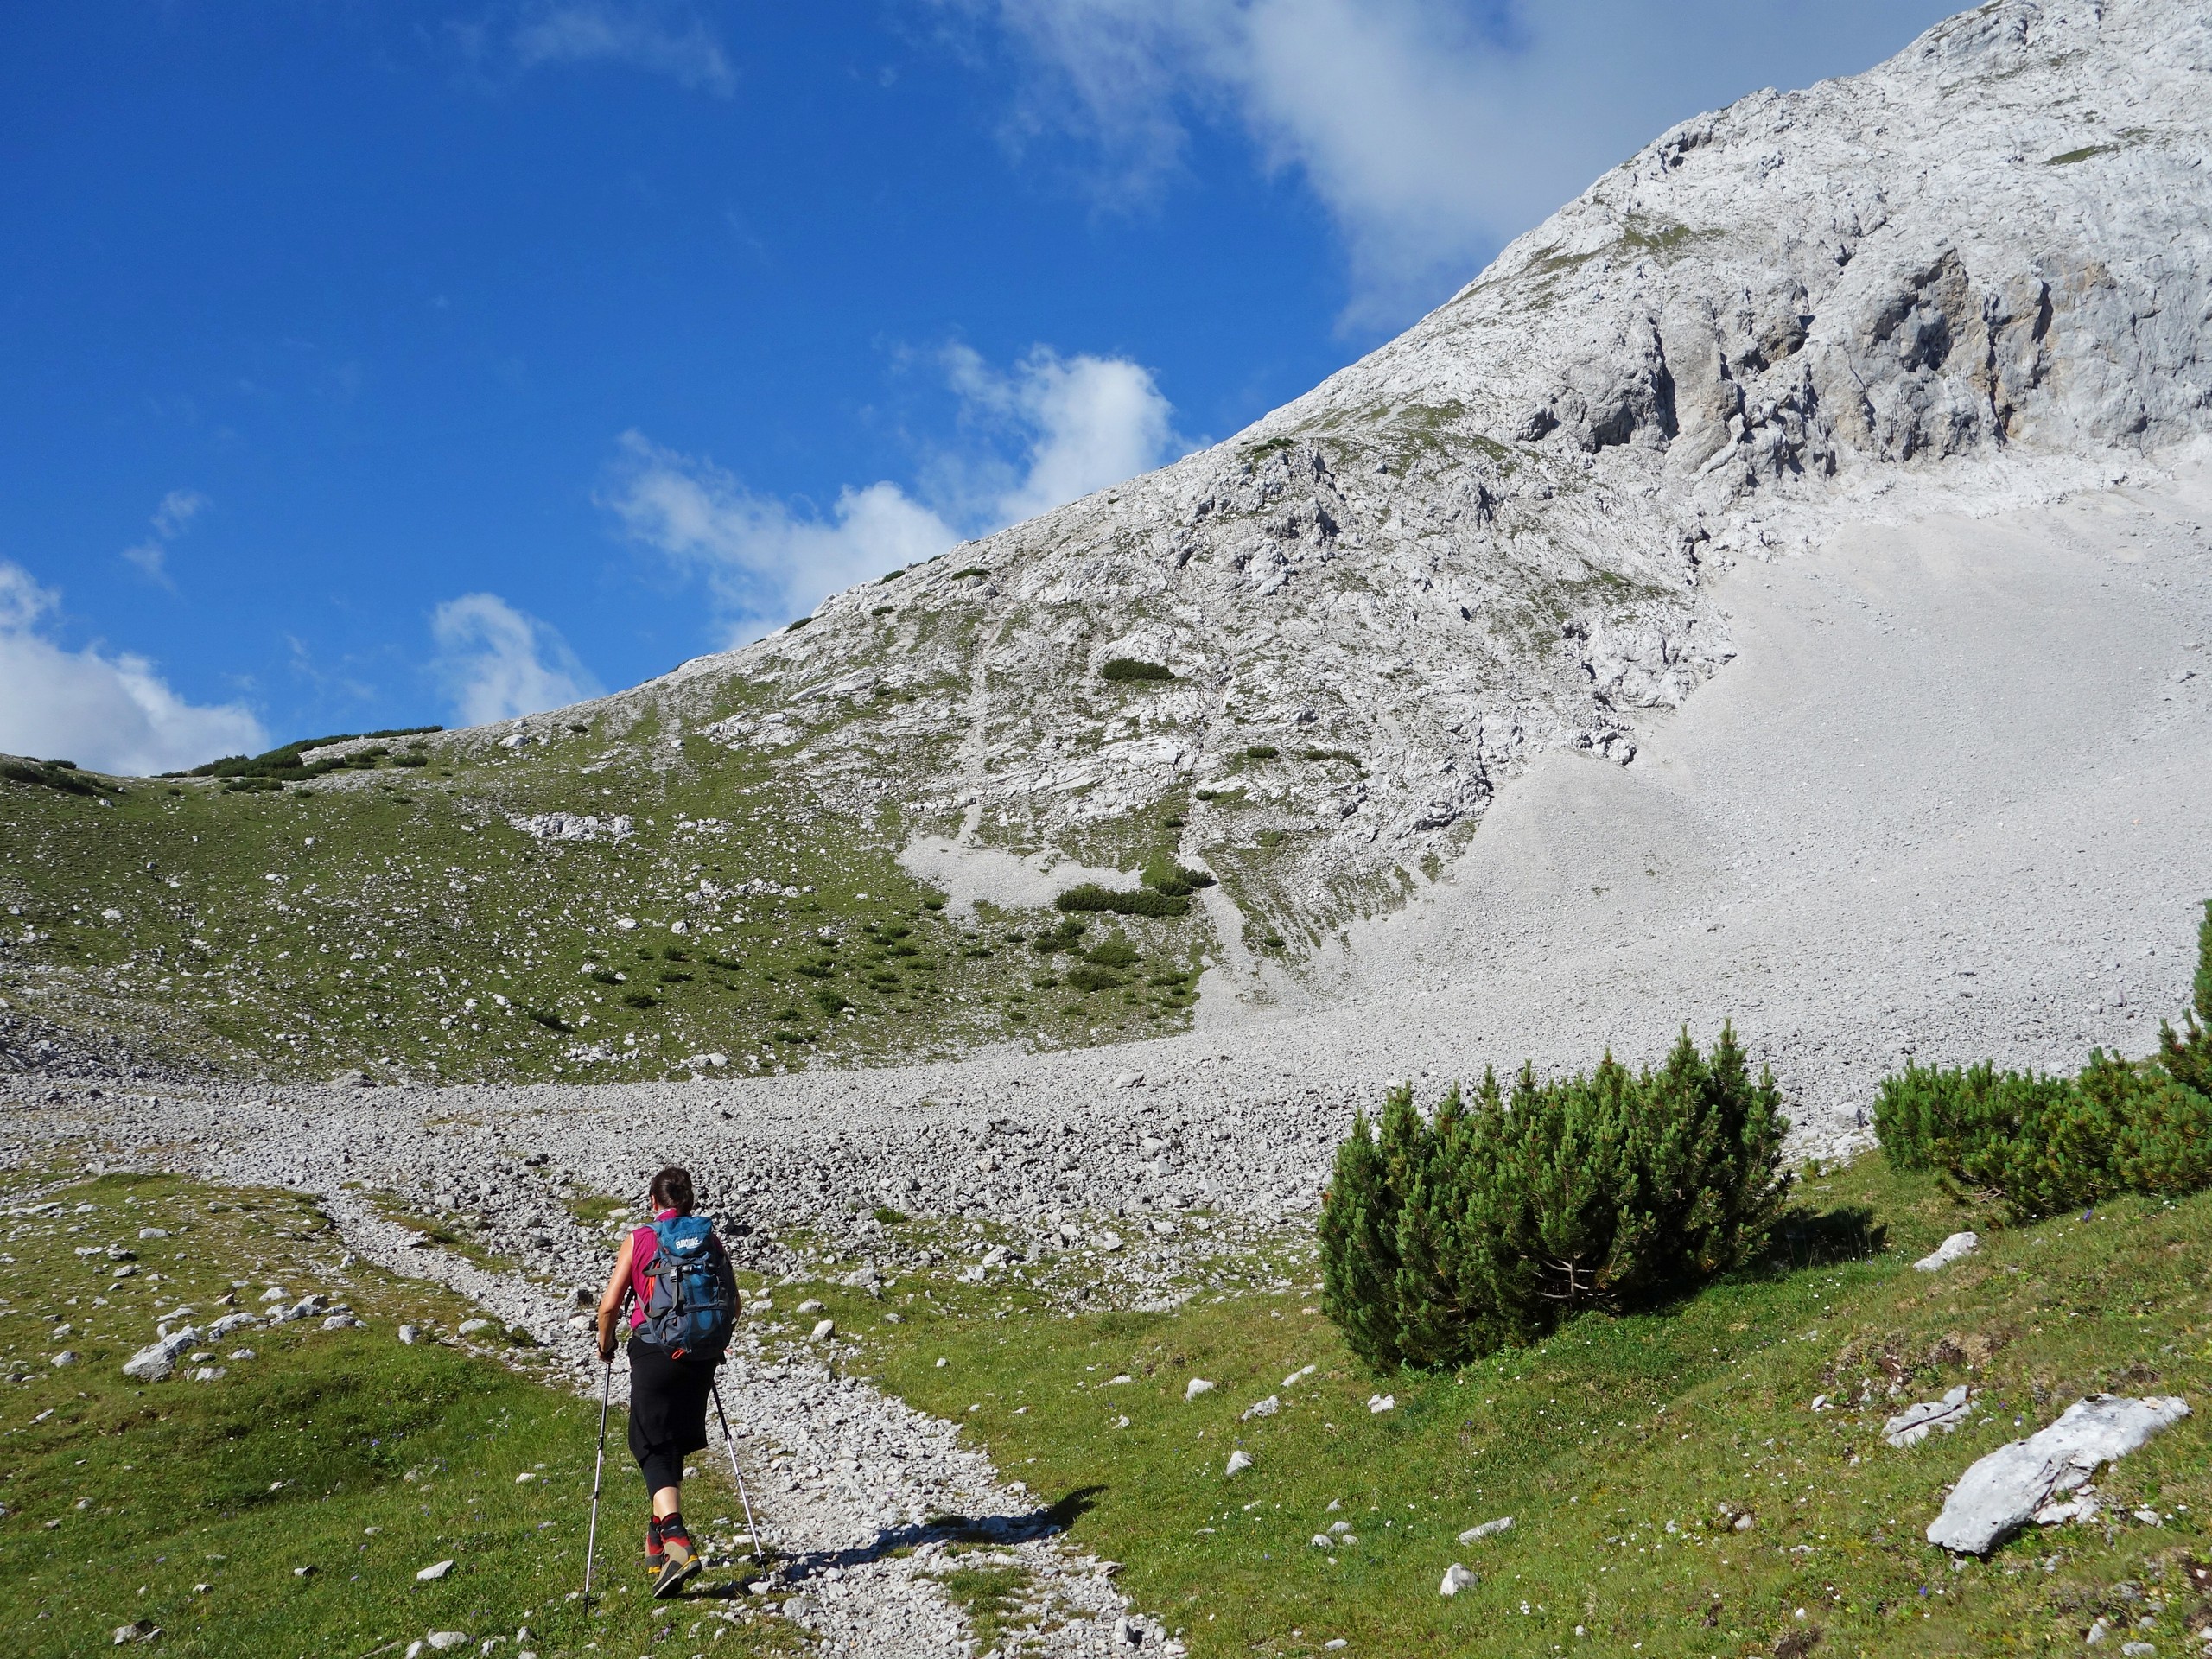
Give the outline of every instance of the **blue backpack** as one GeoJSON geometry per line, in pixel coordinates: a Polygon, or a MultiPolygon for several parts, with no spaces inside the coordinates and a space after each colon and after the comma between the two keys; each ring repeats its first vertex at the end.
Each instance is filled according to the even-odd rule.
{"type": "Polygon", "coordinates": [[[738,1300],[734,1273],[706,1218],[685,1215],[652,1224],[658,1245],[645,1270],[651,1287],[644,1320],[636,1332],[672,1357],[719,1363],[731,1338],[738,1300]]]}

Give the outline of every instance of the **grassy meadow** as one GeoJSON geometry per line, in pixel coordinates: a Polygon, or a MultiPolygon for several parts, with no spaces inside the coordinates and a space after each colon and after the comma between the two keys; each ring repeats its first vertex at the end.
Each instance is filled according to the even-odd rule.
{"type": "MultiPolygon", "coordinates": [[[[1349,1654],[1970,1655],[2072,1649],[2100,1615],[2169,1653],[2212,1619],[2186,1568],[2208,1555],[2202,1521],[2212,1499],[2201,1401],[2212,1374],[2212,1195],[2172,1204],[2136,1198],[2028,1227],[1985,1230],[1981,1252],[1934,1276],[1909,1265],[1949,1231],[1988,1220],[1873,1158],[1806,1179],[1776,1259],[1669,1308],[1625,1317],[1584,1316],[1548,1340],[1446,1375],[1369,1376],[1315,1311],[1308,1245],[1293,1236],[1192,1268],[1197,1294],[1172,1313],[1082,1313],[1011,1270],[978,1285],[942,1272],[904,1276],[878,1300],[823,1277],[809,1283],[850,1341],[837,1363],[966,1431],[1087,1549],[1121,1563],[1120,1585],[1202,1656],[1349,1654]],[[2109,1507],[2099,1523],[2026,1533],[1983,1563],[1954,1563],[1921,1536],[1966,1464],[2095,1390],[2183,1393],[2201,1413],[2099,1478],[2109,1507]],[[1963,1382],[1977,1402],[1967,1427],[1901,1451],[1881,1440],[1886,1414],[1963,1382]],[[1478,1581],[1446,1599],[1437,1585],[1455,1560],[1478,1581]],[[1510,1515],[1510,1529],[1462,1545],[1462,1530],[1510,1515]]],[[[340,1259],[327,1221],[296,1194],[224,1192],[174,1179],[112,1177],[56,1191],[60,1213],[5,1217],[0,1611],[29,1655],[85,1653],[140,1618],[174,1651],[249,1656],[366,1653],[438,1628],[515,1637],[541,1654],[797,1651],[810,1638],[741,1592],[741,1566],[715,1568],[683,1604],[651,1604],[635,1566],[636,1497],[618,1458],[601,1542],[608,1582],[627,1584],[588,1618],[575,1602],[596,1408],[498,1332],[455,1335],[471,1309],[435,1288],[340,1259]],[[270,1283],[346,1303],[368,1327],[325,1332],[314,1319],[225,1338],[219,1380],[130,1383],[118,1365],[180,1302],[203,1321],[224,1293],[252,1306],[270,1283]],[[411,1348],[391,1339],[404,1317],[439,1339],[411,1348]],[[418,1583],[419,1568],[451,1557],[450,1577],[418,1583]]],[[[1028,1646],[1023,1573],[954,1549],[942,1578],[986,1648],[1010,1656],[1028,1646]]],[[[710,1520],[734,1513],[709,1464],[690,1510],[710,1520]]]]}

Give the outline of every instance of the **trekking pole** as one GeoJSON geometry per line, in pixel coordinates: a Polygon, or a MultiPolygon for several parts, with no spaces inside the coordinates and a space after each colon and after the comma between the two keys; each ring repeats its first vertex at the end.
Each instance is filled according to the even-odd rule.
{"type": "Polygon", "coordinates": [[[711,1385],[718,1419],[721,1423],[729,1459],[745,1511],[753,1542],[755,1564],[766,1567],[766,1560],[734,1449],[734,1440],[720,1396],[718,1380],[711,1385]]]}
{"type": "Polygon", "coordinates": [[[603,1471],[606,1433],[611,1394],[612,1359],[610,1356],[605,1363],[601,1410],[599,1425],[598,1441],[588,1537],[587,1564],[582,1593],[584,1610],[588,1614],[595,1550],[595,1537],[603,1471]]]}

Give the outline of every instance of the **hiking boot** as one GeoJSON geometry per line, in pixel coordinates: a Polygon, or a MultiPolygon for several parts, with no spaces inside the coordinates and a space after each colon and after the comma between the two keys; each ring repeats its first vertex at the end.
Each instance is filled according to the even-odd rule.
{"type": "Polygon", "coordinates": [[[645,1563],[647,1573],[658,1575],[666,1567],[669,1560],[663,1542],[660,1517],[649,1516],[645,1556],[645,1563]]]}
{"type": "Polygon", "coordinates": [[[671,1516],[661,1522],[659,1533],[666,1560],[655,1581],[653,1592],[657,1598],[674,1595],[686,1580],[699,1573],[704,1566],[679,1517],[671,1516]]]}

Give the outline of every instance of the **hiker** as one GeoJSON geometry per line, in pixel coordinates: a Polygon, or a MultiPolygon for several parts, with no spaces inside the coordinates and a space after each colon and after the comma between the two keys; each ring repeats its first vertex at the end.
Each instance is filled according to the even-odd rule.
{"type": "Polygon", "coordinates": [[[617,1341],[617,1322],[626,1301],[630,1302],[628,1350],[631,1381],[627,1439],[651,1496],[645,1558],[657,1596],[671,1595],[703,1565],[680,1512],[685,1455],[707,1447],[706,1408],[736,1315],[739,1299],[728,1256],[706,1218],[694,1215],[695,1189],[688,1170],[669,1166],[653,1176],[650,1189],[654,1220],[632,1230],[622,1242],[597,1311],[599,1352],[611,1364],[617,1341]]]}

